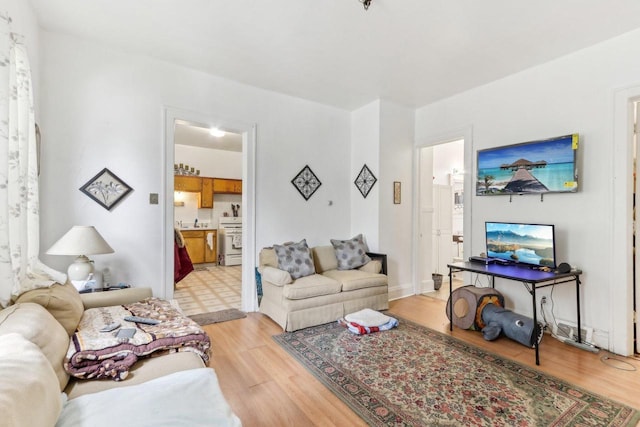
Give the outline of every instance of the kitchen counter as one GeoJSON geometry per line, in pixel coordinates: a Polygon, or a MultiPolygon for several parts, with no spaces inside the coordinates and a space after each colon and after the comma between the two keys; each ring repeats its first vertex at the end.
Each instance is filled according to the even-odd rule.
{"type": "Polygon", "coordinates": [[[217,230],[217,228],[212,226],[200,227],[201,226],[196,227],[190,226],[183,226],[178,228],[181,231],[191,231],[196,230],[194,231],[203,230],[217,230]]]}

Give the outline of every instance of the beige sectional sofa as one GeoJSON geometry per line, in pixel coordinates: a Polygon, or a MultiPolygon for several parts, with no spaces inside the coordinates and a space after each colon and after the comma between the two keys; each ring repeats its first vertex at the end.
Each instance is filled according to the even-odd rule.
{"type": "Polygon", "coordinates": [[[33,290],[21,295],[14,304],[0,311],[0,421],[0,425],[21,426],[93,426],[133,425],[142,426],[161,425],[168,417],[176,422],[171,425],[213,425],[236,426],[241,425],[222,395],[213,369],[206,367],[201,357],[191,352],[178,352],[138,361],[124,381],[102,380],[80,380],[69,376],[63,365],[73,335],[85,309],[133,303],[151,296],[150,289],[137,288],[80,295],[71,284],[63,285],[56,284],[49,288],[33,290]]]}
{"type": "Polygon", "coordinates": [[[273,247],[260,250],[259,261],[263,294],[260,305],[260,312],[270,317],[286,331],[293,331],[308,327],[335,321],[350,313],[366,308],[377,310],[388,309],[388,283],[387,276],[381,273],[381,262],[373,259],[361,267],[345,270],[339,270],[336,252],[332,245],[312,247],[311,251],[315,273],[294,279],[288,272],[278,268],[278,257],[273,247]]]}

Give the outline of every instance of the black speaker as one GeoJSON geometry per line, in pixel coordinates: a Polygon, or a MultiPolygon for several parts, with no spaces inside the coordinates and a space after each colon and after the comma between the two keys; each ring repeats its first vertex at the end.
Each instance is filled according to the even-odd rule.
{"type": "Polygon", "coordinates": [[[565,274],[563,273],[568,273],[571,271],[571,267],[568,263],[564,263],[564,262],[558,265],[555,271],[556,273],[565,274]]]}

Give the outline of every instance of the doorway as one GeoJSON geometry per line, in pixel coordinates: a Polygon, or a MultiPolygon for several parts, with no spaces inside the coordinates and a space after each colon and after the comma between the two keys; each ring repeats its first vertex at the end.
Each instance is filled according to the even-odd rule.
{"type": "MultiPolygon", "coordinates": [[[[241,309],[248,312],[257,310],[258,306],[255,277],[255,157],[256,129],[255,125],[213,115],[209,115],[170,107],[165,107],[165,182],[164,230],[164,272],[165,282],[163,298],[174,299],[174,229],[176,222],[174,211],[174,166],[176,162],[174,142],[176,138],[176,124],[186,124],[192,126],[210,128],[215,127],[226,132],[241,135],[242,143],[242,192],[241,196],[242,216],[242,262],[240,268],[242,281],[241,288],[241,309]]],[[[209,226],[214,226],[213,211],[209,226]]]]}
{"type": "Polygon", "coordinates": [[[242,199],[242,134],[209,128],[204,125],[196,126],[178,119],[175,124],[174,141],[174,176],[174,218],[177,236],[176,244],[182,245],[183,262],[178,264],[178,281],[175,286],[174,297],[185,314],[190,315],[213,312],[229,309],[240,309],[242,282],[241,255],[242,199]],[[231,220],[238,238],[233,245],[225,245],[225,226],[231,220]],[[193,191],[195,184],[200,182],[201,192],[193,191]],[[190,260],[193,270],[188,272],[190,260]]]}
{"type": "Polygon", "coordinates": [[[636,208],[637,208],[638,178],[638,131],[639,125],[638,112],[640,101],[635,101],[633,104],[633,134],[632,136],[633,162],[632,206],[632,258],[633,296],[633,310],[634,316],[633,344],[634,354],[640,353],[640,342],[639,344],[640,330],[637,315],[640,304],[640,285],[638,282],[640,278],[640,269],[638,265],[639,260],[638,247],[638,222],[636,208]]]}
{"type": "MultiPolygon", "coordinates": [[[[415,251],[414,260],[414,273],[415,293],[442,298],[448,297],[449,281],[447,264],[463,259],[467,247],[470,247],[470,219],[469,192],[471,164],[471,127],[454,133],[450,136],[434,139],[417,148],[415,153],[416,161],[415,185],[417,198],[414,227],[415,251]]],[[[454,283],[463,283],[463,277],[455,277],[454,283]]]]}
{"type": "Polygon", "coordinates": [[[610,312],[608,350],[614,353],[627,356],[635,353],[634,333],[638,328],[634,307],[639,303],[634,276],[634,270],[640,271],[635,265],[638,257],[634,257],[634,208],[633,204],[634,188],[634,175],[637,175],[637,162],[634,162],[634,126],[637,104],[640,100],[640,86],[622,88],[614,91],[613,122],[613,166],[611,212],[611,257],[615,267],[611,269],[611,279],[609,292],[610,312]]]}
{"type": "MultiPolygon", "coordinates": [[[[429,245],[427,241],[430,236],[430,256],[425,253],[420,259],[428,258],[431,266],[430,271],[423,271],[424,278],[422,282],[423,294],[441,299],[448,297],[449,279],[447,265],[453,262],[462,260],[463,254],[464,230],[464,174],[463,170],[464,160],[464,140],[460,139],[455,141],[443,142],[433,146],[421,148],[420,152],[421,162],[421,176],[420,181],[422,222],[424,227],[421,231],[421,236],[424,241],[421,246],[425,251],[429,245]]],[[[461,284],[460,279],[454,276],[454,284],[461,284]]]]}

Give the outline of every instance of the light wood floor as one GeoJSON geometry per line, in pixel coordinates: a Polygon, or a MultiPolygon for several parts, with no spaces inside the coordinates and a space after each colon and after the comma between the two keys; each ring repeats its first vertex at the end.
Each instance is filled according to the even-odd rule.
{"type": "MultiPolygon", "coordinates": [[[[248,318],[204,326],[211,338],[213,350],[211,365],[217,373],[223,393],[245,427],[256,426],[366,426],[363,421],[273,341],[272,336],[283,332],[281,328],[267,317],[257,313],[248,313],[248,318]]],[[[634,358],[622,358],[602,351],[595,354],[566,345],[547,335],[540,346],[541,371],[636,408],[640,408],[640,362],[634,358]],[[609,366],[606,362],[628,369],[630,364],[638,370],[630,372],[609,366]],[[609,360],[601,361],[602,356],[610,356],[609,360]]],[[[423,296],[413,296],[390,302],[390,312],[398,316],[449,334],[449,324],[444,311],[445,301],[423,296]]],[[[535,367],[534,351],[506,338],[491,342],[484,341],[481,333],[454,329],[453,336],[526,365],[535,367]]]]}

